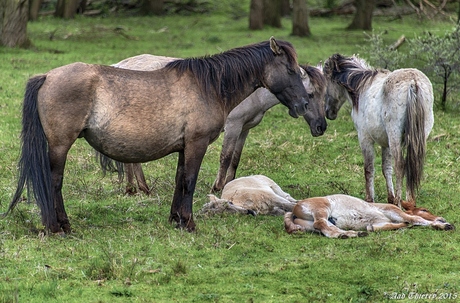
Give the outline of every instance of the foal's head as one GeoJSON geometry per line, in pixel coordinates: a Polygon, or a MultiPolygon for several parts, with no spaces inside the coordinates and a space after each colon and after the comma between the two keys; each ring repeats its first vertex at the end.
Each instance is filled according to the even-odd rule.
{"type": "MultiPolygon", "coordinates": [[[[401,203],[402,208],[404,209],[407,214],[412,215],[418,216],[428,221],[435,222],[443,223],[447,223],[447,221],[442,217],[437,216],[433,214],[427,209],[423,207],[417,207],[413,204],[403,200],[401,203]]],[[[454,228],[454,226],[450,224],[447,224],[451,227],[450,228],[445,228],[449,230],[454,228]]]]}

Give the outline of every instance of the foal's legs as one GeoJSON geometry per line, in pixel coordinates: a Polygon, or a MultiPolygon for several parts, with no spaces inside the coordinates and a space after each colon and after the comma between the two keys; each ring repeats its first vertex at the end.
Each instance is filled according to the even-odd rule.
{"type": "Polygon", "coordinates": [[[320,231],[324,236],[331,238],[339,238],[343,239],[351,237],[358,237],[367,236],[367,233],[350,230],[343,230],[334,225],[330,222],[329,221],[328,222],[327,217],[320,216],[318,219],[315,213],[315,220],[313,225],[315,229],[320,231]]]}
{"type": "Polygon", "coordinates": [[[386,181],[387,195],[387,202],[393,204],[394,204],[394,191],[392,179],[393,168],[392,167],[392,158],[390,148],[386,147],[382,147],[382,172],[384,176],[386,181]]]}

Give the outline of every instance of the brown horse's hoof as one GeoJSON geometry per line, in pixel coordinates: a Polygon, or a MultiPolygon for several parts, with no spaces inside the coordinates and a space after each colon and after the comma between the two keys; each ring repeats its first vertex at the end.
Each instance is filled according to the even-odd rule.
{"type": "Polygon", "coordinates": [[[176,228],[188,230],[186,231],[190,232],[194,232],[196,229],[196,225],[193,220],[192,218],[188,219],[186,219],[182,218],[177,215],[171,214],[169,220],[169,222],[176,222],[176,228]]]}

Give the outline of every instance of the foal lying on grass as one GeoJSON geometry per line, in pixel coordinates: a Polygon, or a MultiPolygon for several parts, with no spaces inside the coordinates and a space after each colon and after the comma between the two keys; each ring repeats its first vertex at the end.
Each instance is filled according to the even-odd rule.
{"type": "Polygon", "coordinates": [[[338,194],[329,196],[308,198],[304,200],[298,201],[292,212],[286,213],[284,217],[285,230],[289,233],[300,231],[304,231],[319,232],[327,237],[334,238],[344,238],[366,236],[368,232],[384,230],[393,230],[407,227],[411,225],[430,226],[436,229],[443,230],[453,230],[454,226],[447,222],[444,218],[435,216],[424,208],[418,208],[408,203],[402,205],[409,208],[404,212],[395,205],[386,203],[368,203],[361,199],[346,195],[338,194]]]}
{"type": "Polygon", "coordinates": [[[254,175],[236,179],[225,185],[220,199],[213,194],[208,195],[210,201],[203,206],[201,212],[214,214],[226,212],[256,215],[260,214],[269,215],[284,215],[284,224],[287,232],[308,231],[317,232],[332,238],[342,238],[366,236],[368,232],[383,230],[394,230],[412,225],[431,226],[436,229],[447,230],[453,230],[454,226],[447,222],[444,218],[433,215],[425,208],[416,207],[412,204],[403,201],[402,205],[407,211],[402,211],[396,205],[385,203],[369,203],[351,196],[340,194],[321,197],[315,197],[297,201],[284,191],[271,179],[262,175],[254,175]]]}
{"type": "Polygon", "coordinates": [[[270,215],[283,215],[286,211],[292,211],[297,201],[279,187],[274,181],[267,177],[262,175],[255,175],[251,176],[238,178],[231,181],[224,186],[220,199],[210,193],[208,196],[210,201],[203,206],[202,213],[221,213],[225,212],[247,214],[255,215],[259,214],[270,215]]]}

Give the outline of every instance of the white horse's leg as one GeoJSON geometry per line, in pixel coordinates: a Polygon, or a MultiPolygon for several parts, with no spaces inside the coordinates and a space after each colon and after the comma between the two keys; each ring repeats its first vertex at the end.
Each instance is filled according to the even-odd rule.
{"type": "Polygon", "coordinates": [[[369,140],[365,140],[360,138],[360,145],[364,159],[364,166],[365,184],[366,192],[365,201],[370,202],[374,202],[374,172],[375,174],[374,163],[375,153],[373,143],[369,140]]]}
{"type": "Polygon", "coordinates": [[[402,190],[404,176],[405,172],[405,168],[404,159],[402,152],[402,148],[399,139],[394,138],[389,138],[389,144],[391,153],[394,160],[395,180],[396,178],[395,187],[395,195],[393,203],[394,204],[401,208],[402,190]]]}
{"type": "Polygon", "coordinates": [[[394,204],[394,189],[392,179],[393,168],[392,165],[392,158],[390,148],[386,147],[382,147],[382,172],[384,176],[386,181],[387,193],[387,199],[388,203],[394,204]]]}

